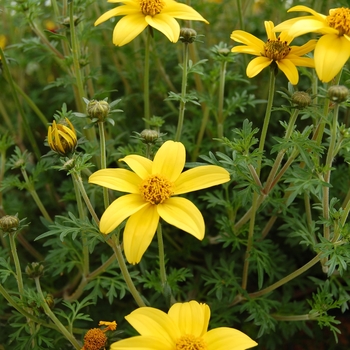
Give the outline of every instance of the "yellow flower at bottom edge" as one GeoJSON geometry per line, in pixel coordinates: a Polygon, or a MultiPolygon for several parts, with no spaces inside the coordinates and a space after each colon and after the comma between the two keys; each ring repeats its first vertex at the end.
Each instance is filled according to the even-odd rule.
{"type": "Polygon", "coordinates": [[[124,350],[128,349],[139,350],[243,350],[259,345],[256,342],[239,330],[227,327],[220,327],[207,331],[210,317],[210,309],[208,305],[199,303],[195,301],[181,303],[175,303],[169,310],[167,314],[157,309],[150,307],[140,307],[124,318],[140,333],[140,336],[136,336],[113,343],[110,348],[112,350],[124,350]]]}
{"type": "Polygon", "coordinates": [[[101,169],[89,176],[89,182],[115,190],[129,193],[118,198],[107,208],[101,218],[100,225],[100,232],[107,234],[114,230],[122,221],[129,217],[124,230],[123,239],[124,250],[128,262],[134,264],[139,262],[154,236],[160,217],[166,222],[191,234],[201,241],[204,237],[205,229],[204,221],[201,213],[192,202],[184,198],[174,196],[218,185],[229,181],[229,173],[224,169],[218,166],[208,165],[193,168],[182,173],[185,163],[186,154],[184,145],[179,142],[167,141],[160,147],[153,160],[137,155],[128,155],[122,159],[133,171],[125,169],[101,169]]]}
{"type": "Polygon", "coordinates": [[[266,21],[264,22],[268,40],[266,43],[260,39],[247,32],[239,30],[233,31],[231,35],[231,39],[237,42],[245,44],[245,46],[234,46],[231,51],[234,52],[245,53],[257,56],[248,65],[246,71],[247,76],[251,78],[257,75],[265,68],[274,63],[277,64],[278,68],[284,73],[290,82],[294,85],[298,84],[299,76],[297,66],[309,67],[314,68],[314,62],[312,58],[304,57],[300,57],[313,50],[316,44],[316,40],[312,40],[301,46],[289,46],[294,37],[289,35],[286,31],[282,32],[277,39],[274,29],[274,24],[270,21],[266,21]]]}
{"type": "Polygon", "coordinates": [[[160,31],[172,42],[176,43],[180,35],[180,27],[175,18],[185,20],[196,20],[208,23],[200,14],[191,7],[185,4],[179,3],[173,0],[109,0],[109,2],[117,3],[121,3],[122,5],[106,12],[95,21],[95,26],[115,16],[126,16],[119,20],[114,29],[113,34],[113,43],[117,46],[122,46],[130,42],[144,30],[148,25],[160,31]]]}
{"type": "Polygon", "coordinates": [[[334,78],[341,70],[350,56],[350,8],[337,8],[329,10],[329,16],[321,14],[305,6],[300,5],[291,8],[287,12],[296,11],[303,11],[313,14],[310,16],[304,16],[288,20],[275,27],[275,31],[288,30],[289,34],[295,37],[312,32],[323,34],[318,40],[314,51],[315,69],[320,80],[324,82],[328,82],[334,78]]]}

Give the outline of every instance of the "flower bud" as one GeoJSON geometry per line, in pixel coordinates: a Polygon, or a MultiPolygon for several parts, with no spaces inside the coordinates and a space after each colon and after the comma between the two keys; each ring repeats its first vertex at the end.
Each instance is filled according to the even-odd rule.
{"type": "Polygon", "coordinates": [[[180,33],[180,35],[179,39],[184,43],[192,43],[195,41],[197,34],[197,33],[194,29],[190,28],[181,28],[180,33]]]}
{"type": "Polygon", "coordinates": [[[99,120],[100,122],[104,122],[110,111],[110,106],[107,101],[103,100],[99,101],[95,100],[91,100],[87,105],[87,114],[88,114],[90,118],[94,119],[94,118],[99,120]]]}
{"type": "Polygon", "coordinates": [[[47,137],[50,148],[55,152],[63,156],[66,156],[75,151],[77,144],[77,136],[74,127],[70,121],[66,118],[58,123],[54,120],[52,124],[48,129],[48,135],[47,137]]]}
{"type": "Polygon", "coordinates": [[[338,85],[333,85],[335,86],[331,86],[328,90],[328,95],[331,101],[335,102],[336,103],[340,103],[346,101],[348,97],[349,93],[349,91],[347,87],[346,86],[338,85]]]}
{"type": "Polygon", "coordinates": [[[159,134],[156,130],[148,129],[144,129],[140,134],[141,138],[143,143],[149,144],[153,144],[159,138],[159,134]]]}
{"type": "Polygon", "coordinates": [[[298,109],[302,109],[310,105],[312,101],[311,97],[307,92],[301,91],[297,91],[292,94],[291,100],[294,106],[295,105],[298,109]]]}
{"type": "Polygon", "coordinates": [[[37,262],[31,262],[33,263],[28,263],[28,264],[25,269],[26,274],[31,278],[37,278],[42,276],[43,275],[44,267],[43,265],[37,262]]]}
{"type": "Polygon", "coordinates": [[[12,232],[16,231],[18,227],[20,222],[17,216],[4,215],[0,220],[0,227],[3,232],[12,232]]]}

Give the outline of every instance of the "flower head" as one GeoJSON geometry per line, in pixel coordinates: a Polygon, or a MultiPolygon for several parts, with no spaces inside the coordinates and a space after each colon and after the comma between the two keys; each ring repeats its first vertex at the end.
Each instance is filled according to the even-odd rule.
{"type": "Polygon", "coordinates": [[[191,234],[200,240],[204,238],[205,227],[202,215],[195,205],[190,201],[184,198],[174,196],[221,184],[229,181],[229,173],[224,169],[218,166],[210,165],[193,168],[182,173],[185,163],[185,147],[181,142],[167,141],[160,148],[156,154],[153,161],[138,155],[128,155],[122,159],[133,171],[125,169],[105,169],[99,170],[90,176],[89,182],[115,190],[129,193],[118,198],[109,206],[101,217],[100,226],[100,231],[106,234],[112,231],[124,220],[129,217],[125,227],[123,240],[125,254],[128,261],[134,264],[139,262],[150,243],[155,233],[160,217],[166,222],[191,234]]]}
{"type": "Polygon", "coordinates": [[[232,32],[231,37],[234,41],[245,44],[245,46],[236,46],[230,51],[251,54],[259,57],[254,58],[248,65],[246,71],[247,76],[251,78],[257,75],[265,68],[275,63],[293,85],[298,84],[299,76],[296,66],[314,67],[313,59],[306,57],[300,57],[312,51],[316,44],[316,40],[311,40],[302,46],[289,46],[294,37],[290,35],[285,31],[283,32],[277,37],[274,31],[274,24],[270,21],[265,21],[265,27],[268,39],[266,43],[251,34],[244,31],[238,30],[232,32]]]}
{"type": "Polygon", "coordinates": [[[308,33],[313,32],[322,34],[315,47],[314,56],[316,73],[321,81],[328,82],[334,78],[340,71],[350,56],[350,8],[337,8],[329,10],[329,16],[321,14],[305,6],[298,5],[291,8],[287,12],[298,11],[304,11],[310,13],[310,16],[303,16],[291,19],[284,22],[275,27],[275,31],[288,30],[289,35],[296,37],[308,33]]]}
{"type": "Polygon", "coordinates": [[[107,341],[107,337],[103,331],[97,328],[92,328],[94,329],[91,329],[85,334],[84,339],[84,345],[83,350],[104,350],[107,341]]]}
{"type": "Polygon", "coordinates": [[[181,303],[177,303],[172,306],[167,313],[151,307],[140,307],[124,318],[140,333],[140,336],[136,336],[113,343],[110,348],[112,350],[124,350],[129,349],[148,350],[152,349],[171,350],[243,350],[248,349],[257,345],[257,343],[240,331],[229,327],[220,327],[207,331],[210,317],[210,309],[208,305],[199,303],[195,301],[181,303]]]}
{"type": "Polygon", "coordinates": [[[58,123],[54,120],[52,124],[48,129],[48,135],[47,137],[49,146],[54,152],[58,153],[63,156],[67,155],[74,151],[77,145],[77,136],[73,125],[67,117],[63,121],[58,123]]]}
{"type": "Polygon", "coordinates": [[[115,16],[124,16],[117,24],[114,29],[113,36],[113,43],[117,46],[122,46],[130,42],[144,30],[148,25],[160,31],[172,42],[177,42],[180,35],[180,27],[175,18],[185,20],[195,20],[207,22],[201,15],[190,6],[171,0],[109,0],[109,2],[121,3],[122,5],[108,11],[97,19],[95,26],[115,16]]]}

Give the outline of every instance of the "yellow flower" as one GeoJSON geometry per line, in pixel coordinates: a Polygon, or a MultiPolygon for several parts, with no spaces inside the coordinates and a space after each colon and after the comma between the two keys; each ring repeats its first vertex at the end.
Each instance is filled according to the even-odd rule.
{"type": "Polygon", "coordinates": [[[276,26],[275,31],[288,30],[290,35],[296,37],[311,32],[323,34],[318,40],[315,48],[314,55],[316,73],[321,81],[328,82],[334,78],[340,71],[350,57],[350,8],[337,8],[329,10],[329,16],[321,14],[305,6],[300,5],[291,8],[288,12],[295,11],[304,11],[310,13],[312,16],[304,16],[288,20],[276,26]]]}
{"type": "Polygon", "coordinates": [[[238,30],[232,32],[231,37],[234,41],[245,44],[247,46],[236,46],[230,51],[251,54],[259,57],[254,58],[248,65],[246,71],[247,76],[251,78],[257,75],[265,68],[272,64],[277,64],[278,68],[282,71],[293,85],[298,84],[299,76],[296,66],[310,67],[314,67],[314,63],[313,59],[306,57],[300,57],[312,51],[316,44],[316,40],[311,40],[302,46],[289,46],[294,37],[288,34],[286,31],[282,32],[277,39],[274,29],[274,24],[270,21],[265,21],[264,23],[268,39],[266,43],[249,33],[244,31],[238,30]]]}
{"type": "Polygon", "coordinates": [[[99,170],[90,176],[89,182],[115,190],[129,193],[118,198],[109,206],[101,217],[100,226],[100,232],[107,234],[113,230],[124,220],[129,217],[124,230],[123,244],[126,257],[129,262],[134,264],[139,262],[150,243],[155,233],[160,217],[168,223],[179,228],[201,240],[203,239],[205,231],[204,221],[201,213],[193,203],[185,198],[174,196],[206,188],[229,181],[229,173],[224,169],[218,166],[210,165],[196,167],[181,173],[185,164],[185,147],[181,142],[167,141],[160,148],[156,154],[153,161],[138,155],[128,155],[122,159],[133,171],[125,169],[105,169],[99,170]]]}
{"type": "Polygon", "coordinates": [[[48,135],[47,137],[49,146],[53,151],[58,153],[63,156],[67,155],[75,150],[77,143],[77,138],[76,133],[74,127],[70,121],[65,117],[65,121],[58,123],[54,120],[52,124],[48,129],[48,135]]]}
{"type": "Polygon", "coordinates": [[[258,345],[255,341],[240,331],[229,327],[220,327],[207,331],[210,317],[210,309],[208,305],[199,303],[195,301],[181,303],[175,303],[169,310],[167,314],[157,309],[150,307],[140,307],[124,318],[140,333],[140,336],[136,336],[113,343],[110,348],[112,350],[124,350],[128,349],[143,350],[190,350],[194,349],[199,350],[244,350],[258,345]]]}
{"type": "Polygon", "coordinates": [[[144,30],[148,25],[160,31],[172,42],[177,42],[180,34],[180,27],[175,18],[185,20],[195,20],[207,22],[201,15],[190,6],[171,0],[107,0],[110,2],[117,3],[121,3],[122,5],[108,11],[97,19],[95,26],[115,16],[124,16],[115,26],[113,34],[113,43],[117,46],[122,46],[130,42],[144,30]]]}

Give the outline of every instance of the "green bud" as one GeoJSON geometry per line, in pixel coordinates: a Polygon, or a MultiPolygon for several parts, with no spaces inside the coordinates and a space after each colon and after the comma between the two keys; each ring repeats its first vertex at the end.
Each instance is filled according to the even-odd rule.
{"type": "Polygon", "coordinates": [[[87,105],[87,114],[88,114],[90,118],[100,120],[98,121],[103,123],[110,111],[110,106],[107,101],[103,100],[99,101],[95,100],[91,100],[87,105]]]}
{"type": "Polygon", "coordinates": [[[190,28],[181,28],[180,32],[180,36],[179,39],[184,43],[193,43],[195,40],[197,36],[197,32],[194,29],[190,28]]]}
{"type": "Polygon", "coordinates": [[[43,265],[37,262],[31,262],[33,263],[28,263],[28,264],[25,269],[26,274],[31,278],[35,278],[40,277],[43,275],[44,267],[43,265]]]}
{"type": "Polygon", "coordinates": [[[4,215],[0,220],[0,228],[1,228],[3,232],[16,232],[19,225],[19,221],[20,222],[17,216],[4,215]]]}
{"type": "Polygon", "coordinates": [[[312,103],[312,99],[310,95],[306,92],[302,91],[297,91],[292,94],[291,100],[294,106],[295,105],[298,109],[302,109],[308,106],[312,103]]]}
{"type": "Polygon", "coordinates": [[[331,86],[328,90],[328,95],[331,101],[335,102],[336,103],[340,103],[346,101],[348,97],[349,93],[349,91],[347,87],[342,85],[333,85],[335,86],[331,86]]]}
{"type": "Polygon", "coordinates": [[[149,129],[144,129],[140,134],[141,138],[143,143],[149,144],[153,144],[157,141],[159,137],[159,133],[155,130],[149,129]]]}

